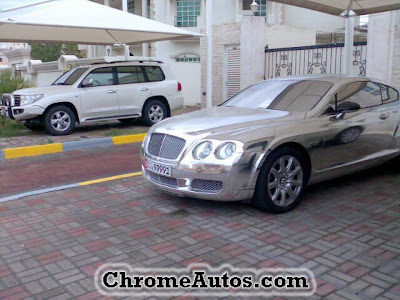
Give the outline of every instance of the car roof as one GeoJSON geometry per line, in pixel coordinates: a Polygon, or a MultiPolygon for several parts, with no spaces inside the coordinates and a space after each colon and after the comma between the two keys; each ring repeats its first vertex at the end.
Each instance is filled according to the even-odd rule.
{"type": "Polygon", "coordinates": [[[336,83],[340,81],[346,81],[350,82],[357,81],[366,81],[370,80],[369,78],[365,77],[350,75],[334,74],[318,74],[316,75],[299,75],[284,77],[270,79],[270,80],[285,81],[295,80],[298,81],[308,80],[323,81],[327,81],[332,83],[336,83]]]}

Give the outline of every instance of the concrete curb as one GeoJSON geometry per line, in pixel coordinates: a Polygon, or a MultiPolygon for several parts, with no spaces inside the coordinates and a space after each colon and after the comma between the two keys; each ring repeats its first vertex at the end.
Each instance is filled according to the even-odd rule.
{"type": "Polygon", "coordinates": [[[24,157],[30,157],[42,155],[58,153],[71,151],[85,149],[107,146],[119,145],[124,144],[134,143],[143,141],[146,134],[144,133],[142,134],[128,135],[105,138],[100,138],[92,139],[81,141],[76,141],[50,144],[29,146],[26,147],[12,148],[0,150],[0,160],[5,160],[24,157]]]}

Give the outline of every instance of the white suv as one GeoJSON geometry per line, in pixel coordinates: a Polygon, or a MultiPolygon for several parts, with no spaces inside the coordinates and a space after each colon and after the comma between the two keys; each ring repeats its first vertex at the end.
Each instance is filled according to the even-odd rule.
{"type": "Polygon", "coordinates": [[[3,100],[9,98],[7,102],[11,104],[8,109],[10,117],[20,121],[24,121],[26,126],[33,130],[39,127],[44,127],[51,135],[68,135],[74,128],[76,123],[85,123],[103,120],[111,120],[116,119],[122,122],[129,122],[142,116],[146,124],[152,125],[171,115],[171,111],[183,107],[182,85],[175,80],[167,67],[159,61],[131,61],[129,62],[112,62],[78,67],[70,70],[57,79],[51,86],[25,89],[15,91],[12,95],[3,95],[3,100]]]}

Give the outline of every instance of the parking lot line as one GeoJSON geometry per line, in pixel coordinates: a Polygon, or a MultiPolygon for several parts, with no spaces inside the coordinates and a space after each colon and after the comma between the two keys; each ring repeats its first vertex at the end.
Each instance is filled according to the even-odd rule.
{"type": "Polygon", "coordinates": [[[121,179],[138,176],[142,175],[142,172],[134,172],[136,173],[131,173],[120,175],[103,178],[82,182],[79,183],[80,186],[84,186],[101,183],[104,182],[112,181],[116,180],[121,179]]]}
{"type": "Polygon", "coordinates": [[[130,173],[114,176],[109,177],[101,178],[94,180],[87,181],[71,184],[58,186],[49,188],[31,191],[18,194],[1,198],[0,199],[0,203],[15,200],[26,197],[43,194],[56,191],[65,190],[67,189],[96,184],[128,178],[132,177],[136,177],[142,175],[142,172],[133,172],[135,173],[130,173]]]}

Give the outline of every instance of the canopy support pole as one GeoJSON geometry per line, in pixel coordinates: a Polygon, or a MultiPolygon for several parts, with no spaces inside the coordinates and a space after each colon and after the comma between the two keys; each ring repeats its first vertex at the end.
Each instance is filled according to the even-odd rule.
{"type": "Polygon", "coordinates": [[[212,108],[213,90],[213,39],[212,32],[213,28],[212,17],[213,10],[212,9],[212,0],[206,0],[206,29],[207,51],[207,80],[206,103],[206,108],[212,108]]]}
{"type": "Polygon", "coordinates": [[[340,15],[345,17],[345,41],[343,57],[342,70],[342,74],[345,74],[350,75],[352,72],[353,58],[354,36],[354,26],[355,24],[354,17],[356,14],[351,10],[354,0],[351,0],[349,4],[348,9],[340,15]]]}
{"type": "MultiPolygon", "coordinates": [[[[127,61],[129,59],[130,53],[129,47],[130,46],[126,45],[124,47],[124,52],[125,60],[127,61]]],[[[122,0],[122,9],[124,12],[128,12],[128,7],[127,0],[122,0]]]]}

